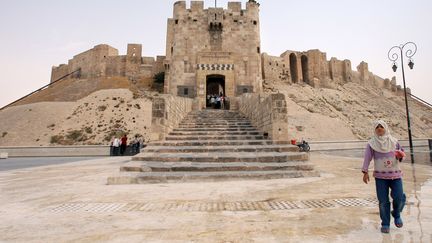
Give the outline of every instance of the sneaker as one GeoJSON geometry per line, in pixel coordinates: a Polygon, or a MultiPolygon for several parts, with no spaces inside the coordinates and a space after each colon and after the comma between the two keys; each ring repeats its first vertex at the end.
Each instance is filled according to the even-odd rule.
{"type": "Polygon", "coordinates": [[[402,228],[403,226],[403,222],[401,218],[399,217],[400,218],[395,218],[394,222],[396,227],[398,228],[402,228]]]}
{"type": "Polygon", "coordinates": [[[391,210],[391,214],[394,218],[394,220],[395,226],[398,228],[402,228],[403,226],[403,222],[401,218],[402,217],[395,218],[397,217],[394,217],[394,216],[394,212],[392,211],[391,210]]]}
{"type": "Polygon", "coordinates": [[[390,231],[390,230],[389,226],[382,226],[381,229],[381,233],[389,233],[390,231]]]}

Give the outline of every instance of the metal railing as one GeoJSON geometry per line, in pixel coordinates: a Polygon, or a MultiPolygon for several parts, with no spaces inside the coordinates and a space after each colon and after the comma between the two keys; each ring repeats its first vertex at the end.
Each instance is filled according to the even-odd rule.
{"type": "Polygon", "coordinates": [[[424,105],[429,106],[427,107],[432,108],[432,104],[431,104],[424,100],[412,94],[408,94],[410,97],[419,102],[423,104],[424,105]]]}
{"type": "Polygon", "coordinates": [[[21,98],[10,103],[1,108],[0,107],[0,111],[1,111],[6,108],[18,102],[23,100],[28,97],[43,90],[56,83],[63,80],[67,77],[76,73],[79,73],[81,70],[81,68],[80,68],[76,70],[59,78],[52,82],[30,93],[26,95],[21,98]]]}

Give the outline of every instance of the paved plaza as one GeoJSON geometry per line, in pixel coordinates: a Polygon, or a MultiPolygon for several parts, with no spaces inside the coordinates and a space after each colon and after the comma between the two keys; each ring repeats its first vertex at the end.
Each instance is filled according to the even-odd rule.
{"type": "MultiPolygon", "coordinates": [[[[66,163],[5,170],[0,172],[0,218],[0,242],[7,242],[432,242],[432,167],[426,163],[414,165],[403,163],[405,191],[409,201],[403,213],[404,228],[398,229],[392,225],[390,234],[384,235],[379,232],[380,223],[373,179],[369,185],[362,184],[360,170],[362,159],[354,156],[346,157],[311,152],[310,161],[320,173],[320,177],[288,179],[158,184],[130,185],[106,185],[107,177],[117,172],[120,166],[128,161],[129,157],[83,159],[66,163]]],[[[8,159],[0,162],[7,163],[8,159]]]]}

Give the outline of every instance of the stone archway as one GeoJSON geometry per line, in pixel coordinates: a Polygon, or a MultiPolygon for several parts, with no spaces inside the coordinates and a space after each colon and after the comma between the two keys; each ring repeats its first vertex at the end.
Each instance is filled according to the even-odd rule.
{"type": "Polygon", "coordinates": [[[290,68],[291,78],[293,83],[297,83],[298,81],[298,75],[297,60],[297,56],[293,53],[291,53],[289,57],[290,63],[290,68]]]}
{"type": "Polygon", "coordinates": [[[306,55],[302,55],[301,58],[301,66],[302,70],[303,82],[309,84],[310,86],[308,63],[308,57],[306,55]]]}
{"type": "Polygon", "coordinates": [[[207,98],[212,95],[219,95],[221,94],[225,96],[225,76],[223,75],[218,75],[212,74],[214,75],[207,75],[206,78],[206,107],[209,107],[209,102],[208,104],[207,98]]]}

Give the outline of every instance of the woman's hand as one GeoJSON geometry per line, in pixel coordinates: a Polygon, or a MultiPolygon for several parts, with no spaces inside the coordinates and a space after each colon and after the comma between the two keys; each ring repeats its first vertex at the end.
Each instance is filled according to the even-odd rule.
{"type": "Polygon", "coordinates": [[[400,163],[406,155],[402,150],[396,150],[395,152],[395,156],[397,160],[399,160],[400,163]]]}
{"type": "Polygon", "coordinates": [[[369,174],[367,172],[363,172],[363,181],[365,184],[369,184],[368,183],[370,180],[369,174]]]}

